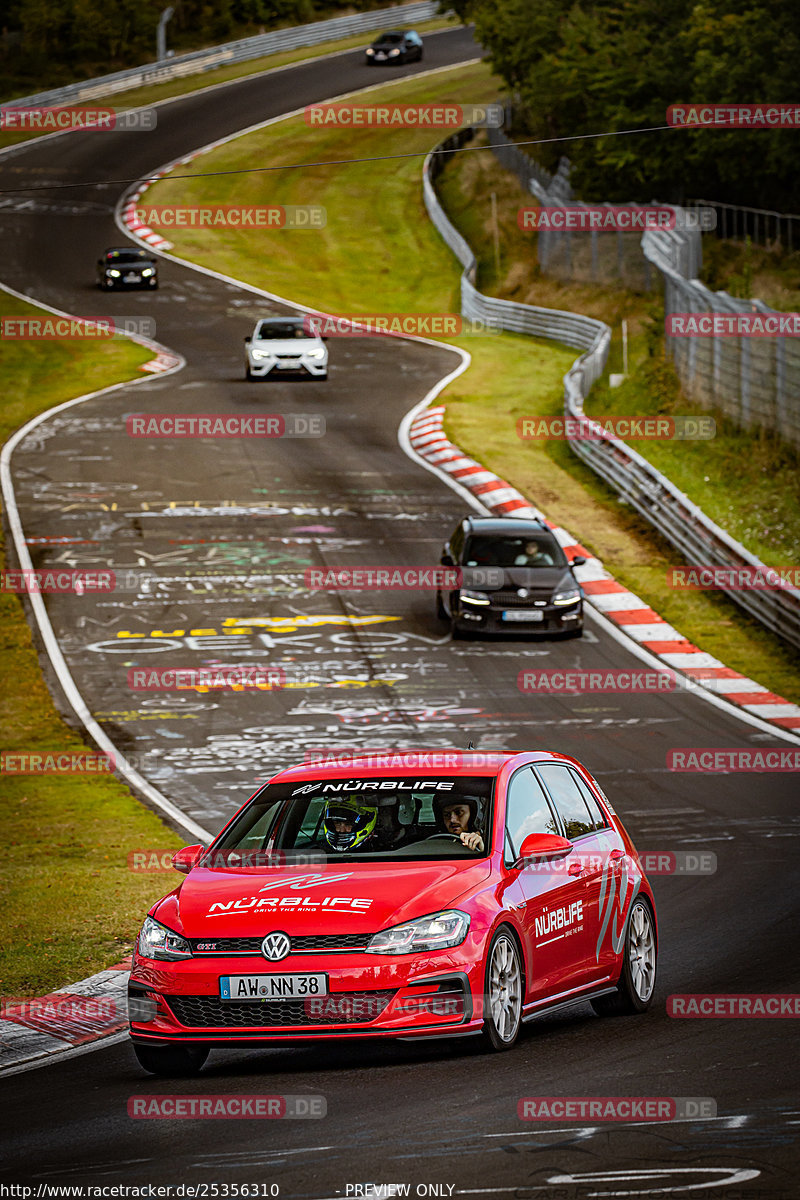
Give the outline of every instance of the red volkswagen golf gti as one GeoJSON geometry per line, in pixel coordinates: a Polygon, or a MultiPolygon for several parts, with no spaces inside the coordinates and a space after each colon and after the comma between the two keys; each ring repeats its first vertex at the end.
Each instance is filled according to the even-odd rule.
{"type": "Polygon", "coordinates": [[[143,1068],[158,1075],[185,1075],[199,1070],[212,1047],[260,1046],[320,1039],[479,1036],[491,1051],[511,1048],[523,1022],[559,1006],[587,999],[600,1015],[643,1012],[651,1002],[655,983],[657,931],[654,899],[629,836],[594,778],[574,758],[543,751],[507,754],[418,751],[365,756],[344,767],[312,763],[280,772],[244,805],[209,847],[187,846],[172,861],[188,878],[152,907],[137,938],[130,981],[129,1008],[133,1046],[143,1068]]]}

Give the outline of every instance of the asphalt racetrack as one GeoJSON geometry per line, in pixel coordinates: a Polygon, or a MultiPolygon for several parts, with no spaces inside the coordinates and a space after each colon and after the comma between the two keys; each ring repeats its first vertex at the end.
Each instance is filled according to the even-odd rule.
{"type": "MultiPolygon", "coordinates": [[[[73,677],[95,718],[147,779],[194,821],[213,833],[262,781],[315,745],[345,749],[403,747],[547,748],[576,756],[597,775],[642,851],[711,850],[719,863],[713,876],[653,877],[662,939],[656,1000],[645,1016],[603,1021],[585,1004],[529,1024],[511,1053],[486,1057],[470,1040],[214,1052],[200,1077],[181,1083],[145,1077],[124,1040],[4,1079],[1,1184],[50,1184],[265,1184],[283,1199],[357,1196],[355,1184],[404,1183],[413,1195],[567,1196],[797,1196],[797,1035],[791,1020],[671,1020],[665,998],[674,993],[789,993],[797,989],[798,789],[794,776],[673,774],[665,766],[670,747],[786,745],[778,738],[690,694],[532,697],[518,692],[521,666],[631,667],[641,663],[592,620],[582,641],[453,642],[426,592],[309,594],[302,575],[311,565],[433,565],[445,535],[468,508],[464,499],[404,455],[396,433],[403,417],[459,360],[446,348],[385,339],[332,339],[329,382],[244,382],[242,339],[256,317],[286,310],[249,292],[166,261],[157,293],[100,294],[92,284],[97,253],[124,240],[112,218],[121,185],[83,186],[31,195],[37,183],[136,179],[198,146],[268,117],[381,80],[353,53],[187,97],[159,108],[158,129],[150,134],[70,134],[0,156],[0,187],[18,189],[15,201],[0,208],[3,283],[69,313],[154,315],[159,342],[186,358],[185,369],[72,407],[39,425],[13,453],[13,478],[26,539],[76,539],[82,546],[36,544],[33,562],[147,573],[153,582],[125,594],[47,597],[48,613],[73,677]],[[129,1096],[220,1093],[323,1094],[326,1119],[286,1121],[135,1121],[126,1114],[129,1096]],[[529,1095],[710,1097],[717,1116],[665,1124],[532,1123],[517,1119],[517,1100],[529,1095]],[[323,414],[326,436],[288,440],[128,438],[123,417],[131,413],[323,414]],[[272,692],[138,693],[127,685],[130,668],[250,664],[281,666],[291,686],[272,692]]],[[[466,30],[428,35],[424,65],[398,69],[392,77],[474,58],[479,52],[466,30]]]]}

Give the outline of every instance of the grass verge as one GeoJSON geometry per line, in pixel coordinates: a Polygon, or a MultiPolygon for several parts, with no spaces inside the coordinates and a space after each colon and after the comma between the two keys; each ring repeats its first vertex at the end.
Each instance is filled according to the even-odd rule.
{"type": "MultiPolygon", "coordinates": [[[[459,266],[426,217],[421,192],[421,158],[276,172],[266,181],[262,175],[160,181],[146,196],[153,204],[324,204],[328,225],[320,231],[175,230],[168,233],[177,254],[296,300],[337,312],[455,312],[459,303],[459,266]]],[[[612,492],[561,443],[541,445],[517,441],[514,430],[517,416],[561,412],[562,376],[576,352],[549,342],[506,336],[461,340],[473,356],[473,368],[453,383],[446,393],[448,433],[457,444],[508,480],[583,541],[615,574],[695,643],[776,692],[800,702],[800,659],[724,598],[707,593],[668,591],[664,574],[677,556],[645,521],[618,503],[612,492]]],[[[615,324],[627,318],[637,353],[644,354],[652,321],[648,298],[607,288],[566,286],[536,277],[532,240],[516,228],[520,191],[515,177],[499,170],[489,152],[456,156],[442,178],[442,195],[449,212],[481,257],[480,287],[527,302],[591,313],[615,324]],[[495,272],[489,197],[495,191],[501,216],[500,273],[495,272]]],[[[204,159],[210,170],[240,169],[249,162],[287,163],[408,153],[431,148],[431,132],[364,129],[355,143],[352,132],[337,129],[311,130],[294,118],[230,142],[204,159]]],[[[450,99],[479,103],[495,98],[495,85],[485,64],[404,85],[401,99],[408,104],[450,99]]],[[[375,100],[398,95],[394,89],[371,96],[375,100]]]]}
{"type": "MultiPolygon", "coordinates": [[[[0,929],[0,992],[4,998],[39,995],[113,964],[129,951],[145,910],[171,883],[171,875],[135,874],[126,867],[130,849],[180,846],[181,840],[112,776],[21,776],[4,774],[0,810],[4,839],[0,876],[4,900],[0,929]]],[[[0,418],[0,441],[5,442],[12,432],[34,416],[79,393],[92,391],[137,375],[137,367],[153,355],[126,339],[104,343],[3,341],[4,404],[0,418]]],[[[2,630],[0,664],[0,722],[4,752],[81,752],[86,744],[59,716],[44,683],[20,596],[0,591],[2,630]]],[[[41,315],[41,311],[0,291],[0,316],[41,315]]],[[[3,544],[2,567],[7,566],[3,544]]]]}

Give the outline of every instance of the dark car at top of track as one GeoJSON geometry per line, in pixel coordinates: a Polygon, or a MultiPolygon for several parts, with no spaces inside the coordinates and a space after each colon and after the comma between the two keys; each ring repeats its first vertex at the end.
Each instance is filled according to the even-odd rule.
{"type": "Polygon", "coordinates": [[[423,61],[423,43],[421,37],[413,30],[393,30],[381,34],[365,51],[367,65],[388,64],[402,64],[413,61],[423,61]]]}
{"type": "Polygon", "coordinates": [[[502,633],[519,632],[580,637],[583,629],[583,592],[571,569],[587,561],[581,555],[569,560],[552,532],[544,522],[534,519],[469,516],[461,521],[443,547],[440,563],[460,571],[459,586],[437,591],[436,600],[437,615],[442,619],[449,619],[454,638],[469,632],[502,633]]]}
{"type": "Polygon", "coordinates": [[[158,285],[158,264],[156,259],[144,249],[129,246],[107,249],[97,261],[97,285],[104,290],[140,288],[156,289],[158,285]]]}
{"type": "Polygon", "coordinates": [[[544,751],[499,754],[421,750],[364,755],[344,765],[313,762],[279,772],[240,809],[208,848],[193,845],[177,852],[172,862],[187,878],[148,911],[134,950],[128,997],[131,1034],[140,1065],[156,1075],[190,1074],[200,1069],[211,1047],[274,1046],[324,1039],[408,1039],[474,1035],[489,1050],[510,1050],[524,1021],[577,1001],[589,1001],[599,1015],[645,1012],[655,987],[657,936],[654,898],[633,844],[603,791],[587,770],[571,757],[544,751]]]}

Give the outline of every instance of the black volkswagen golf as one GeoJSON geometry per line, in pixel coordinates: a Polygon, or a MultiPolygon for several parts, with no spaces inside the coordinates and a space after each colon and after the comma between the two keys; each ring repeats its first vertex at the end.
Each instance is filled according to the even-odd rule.
{"type": "Polygon", "coordinates": [[[407,62],[422,61],[423,55],[423,43],[419,35],[413,30],[394,30],[382,34],[366,49],[365,54],[367,65],[388,64],[403,64],[407,62]]]}
{"type": "Polygon", "coordinates": [[[548,527],[538,520],[470,516],[463,519],[443,547],[441,564],[459,569],[458,586],[450,590],[439,590],[436,596],[437,616],[450,622],[453,636],[458,637],[469,631],[496,633],[519,632],[580,637],[583,629],[583,593],[571,569],[587,561],[579,556],[570,561],[548,527]]]}

